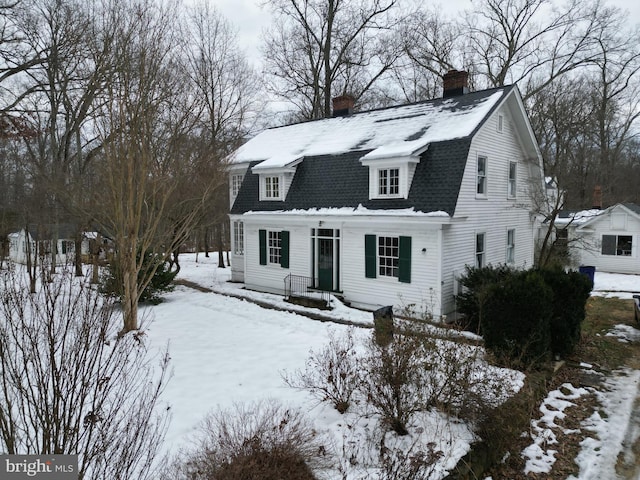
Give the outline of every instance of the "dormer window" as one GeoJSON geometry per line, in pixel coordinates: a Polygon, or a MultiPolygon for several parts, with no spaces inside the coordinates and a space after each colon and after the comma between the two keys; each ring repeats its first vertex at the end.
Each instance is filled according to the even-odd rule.
{"type": "Polygon", "coordinates": [[[235,199],[240,189],[244,176],[243,174],[233,174],[231,178],[232,180],[232,198],[234,198],[235,199]]]}
{"type": "Polygon", "coordinates": [[[284,201],[286,197],[298,164],[304,159],[301,157],[289,156],[291,157],[276,157],[266,160],[252,168],[253,173],[259,175],[259,197],[260,201],[284,201]]]}
{"type": "Polygon", "coordinates": [[[376,157],[370,158],[371,153],[363,157],[360,161],[362,165],[369,168],[369,199],[408,198],[409,191],[419,158],[418,156],[413,156],[381,158],[376,157]]]}
{"type": "Polygon", "coordinates": [[[395,197],[400,195],[400,168],[389,168],[387,169],[378,169],[378,195],[382,197],[384,196],[395,197]]]}
{"type": "Polygon", "coordinates": [[[264,195],[265,199],[272,199],[277,200],[281,198],[280,191],[280,176],[264,176],[264,183],[265,186],[264,191],[264,195]]]}

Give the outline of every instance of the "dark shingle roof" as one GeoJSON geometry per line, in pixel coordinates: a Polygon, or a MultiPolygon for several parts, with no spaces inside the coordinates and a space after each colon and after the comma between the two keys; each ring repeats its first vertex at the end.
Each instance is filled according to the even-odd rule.
{"type": "Polygon", "coordinates": [[[623,203],[624,206],[635,213],[639,215],[640,215],[640,205],[639,205],[632,203],[623,203]]]}
{"type": "Polygon", "coordinates": [[[231,210],[231,214],[240,214],[249,211],[270,211],[295,209],[357,207],[361,204],[368,209],[401,209],[413,207],[418,211],[426,212],[443,211],[453,215],[470,145],[471,139],[462,139],[434,144],[423,154],[417,166],[409,194],[407,199],[391,199],[369,200],[369,167],[361,165],[360,159],[367,151],[351,152],[340,155],[327,155],[305,158],[298,166],[285,201],[259,201],[259,176],[251,172],[251,168],[259,162],[252,163],[245,177],[241,188],[231,210]]]}
{"type": "MultiPolygon", "coordinates": [[[[502,87],[445,99],[436,99],[407,106],[391,107],[334,119],[327,119],[271,129],[249,141],[247,146],[239,149],[236,162],[257,157],[251,163],[230,214],[240,214],[250,211],[273,211],[298,209],[356,207],[360,204],[369,209],[403,209],[412,207],[421,212],[444,211],[453,217],[472,137],[500,102],[495,100],[494,94],[501,92],[503,98],[516,87],[502,87]],[[416,142],[429,147],[421,156],[416,169],[407,199],[369,200],[369,168],[359,163],[362,157],[377,148],[391,145],[395,142],[416,142]],[[259,201],[259,176],[250,170],[265,159],[270,158],[263,166],[281,158],[290,160],[300,154],[303,160],[298,164],[285,201],[259,201]],[[460,117],[461,121],[471,122],[474,127],[466,130],[466,136],[454,138],[461,130],[451,123],[452,133],[448,139],[443,133],[443,125],[448,125],[452,118],[448,112],[462,112],[471,111],[491,97],[492,108],[482,110],[483,117],[460,117]],[[322,138],[332,138],[336,135],[346,139],[343,143],[330,141],[323,145],[322,138]],[[431,128],[438,128],[437,141],[427,142],[431,128]],[[345,145],[351,146],[341,151],[333,151],[338,144],[345,145]],[[383,125],[396,122],[392,130],[385,130],[383,125]],[[391,132],[403,132],[398,138],[389,136],[391,132]],[[376,139],[376,128],[381,128],[381,137],[376,139]],[[324,154],[307,154],[312,151],[324,154]],[[363,125],[372,131],[366,132],[363,125]]],[[[414,148],[412,143],[407,148],[414,148]]]]}

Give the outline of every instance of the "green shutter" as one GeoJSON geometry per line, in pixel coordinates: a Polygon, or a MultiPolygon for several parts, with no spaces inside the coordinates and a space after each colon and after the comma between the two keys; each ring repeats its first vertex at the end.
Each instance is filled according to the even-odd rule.
{"type": "Polygon", "coordinates": [[[411,237],[399,236],[399,244],[398,281],[405,283],[411,283],[411,237]]]}
{"type": "Polygon", "coordinates": [[[280,231],[281,245],[281,260],[280,264],[282,268],[289,268],[289,231],[280,231]]]}
{"type": "Polygon", "coordinates": [[[365,235],[365,274],[366,278],[376,278],[376,266],[377,262],[376,251],[376,235],[365,235]]]}
{"type": "Polygon", "coordinates": [[[259,257],[260,265],[267,265],[267,249],[266,230],[261,229],[259,232],[259,257]]]}

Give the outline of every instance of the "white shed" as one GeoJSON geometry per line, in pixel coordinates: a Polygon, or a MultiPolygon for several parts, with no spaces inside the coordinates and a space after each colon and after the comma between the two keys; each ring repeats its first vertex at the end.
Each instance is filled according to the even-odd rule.
{"type": "Polygon", "coordinates": [[[569,238],[576,241],[571,242],[572,252],[581,265],[595,266],[597,271],[630,274],[640,274],[640,251],[638,247],[640,242],[640,206],[633,204],[616,204],[604,210],[594,212],[588,216],[582,216],[583,220],[571,225],[569,229],[569,238]]]}

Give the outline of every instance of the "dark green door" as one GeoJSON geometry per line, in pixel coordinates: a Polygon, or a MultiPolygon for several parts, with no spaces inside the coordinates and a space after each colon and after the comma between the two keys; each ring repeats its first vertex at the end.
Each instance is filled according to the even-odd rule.
{"type": "Polygon", "coordinates": [[[318,275],[319,289],[329,291],[334,290],[333,279],[334,274],[333,269],[334,260],[333,257],[333,239],[329,238],[318,238],[318,275]]]}

